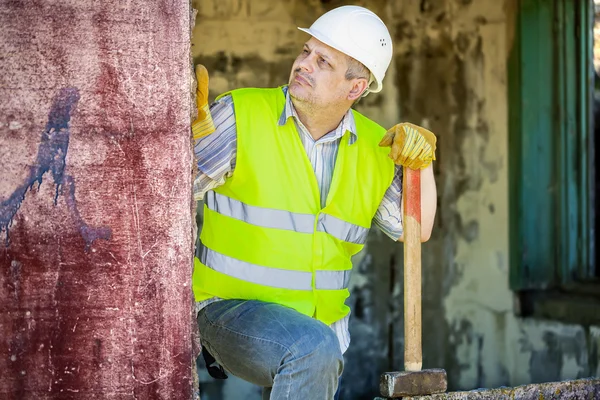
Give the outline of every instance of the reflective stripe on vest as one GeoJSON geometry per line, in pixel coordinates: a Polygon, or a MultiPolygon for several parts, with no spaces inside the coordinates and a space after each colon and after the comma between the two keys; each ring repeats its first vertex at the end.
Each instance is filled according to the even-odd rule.
{"type": "MultiPolygon", "coordinates": [[[[289,211],[252,206],[210,190],[206,195],[206,204],[208,208],[218,213],[256,226],[279,229],[312,234],[315,215],[289,212],[289,211]]],[[[347,222],[328,214],[319,214],[317,224],[317,231],[323,232],[343,241],[358,244],[365,244],[369,229],[347,222]]]]}
{"type": "Polygon", "coordinates": [[[280,210],[251,206],[213,191],[208,191],[205,196],[207,208],[226,216],[254,225],[267,228],[272,228],[312,234],[314,229],[314,215],[288,212],[284,210],[280,210]]]}
{"type": "Polygon", "coordinates": [[[319,214],[317,229],[317,231],[325,232],[338,239],[344,241],[357,244],[365,244],[369,229],[356,225],[347,222],[328,214],[319,214]]]}
{"type": "MultiPolygon", "coordinates": [[[[206,266],[216,271],[238,279],[253,283],[282,289],[301,290],[312,291],[312,273],[299,271],[278,269],[257,265],[226,256],[203,246],[200,261],[206,266]]],[[[351,273],[350,269],[342,271],[316,271],[315,288],[325,290],[341,290],[348,287],[351,273]]]]}
{"type": "Polygon", "coordinates": [[[316,289],[327,290],[336,290],[348,288],[351,274],[351,270],[335,271],[328,271],[323,270],[319,271],[316,271],[316,289]]]}

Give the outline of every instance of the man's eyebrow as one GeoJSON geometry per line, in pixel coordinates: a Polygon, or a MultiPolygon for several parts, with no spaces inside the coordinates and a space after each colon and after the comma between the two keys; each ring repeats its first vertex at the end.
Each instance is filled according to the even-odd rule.
{"type": "MultiPolygon", "coordinates": [[[[323,52],[315,51],[316,53],[327,61],[331,63],[331,57],[327,56],[328,55],[321,53],[323,52]]],[[[311,47],[307,44],[309,43],[305,43],[304,46],[306,48],[309,50],[311,50],[311,47]]]]}
{"type": "Polygon", "coordinates": [[[331,58],[325,54],[321,53],[322,52],[318,52],[316,53],[327,61],[330,62],[331,60],[331,58]]]}

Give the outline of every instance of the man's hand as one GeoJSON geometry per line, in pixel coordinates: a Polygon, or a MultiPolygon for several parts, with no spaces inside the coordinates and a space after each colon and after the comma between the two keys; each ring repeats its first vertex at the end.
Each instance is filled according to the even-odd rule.
{"type": "Polygon", "coordinates": [[[393,160],[395,164],[404,166],[414,170],[423,169],[430,165],[435,158],[436,142],[436,136],[428,130],[422,127],[409,123],[400,123],[389,129],[384,137],[378,145],[384,147],[391,146],[389,157],[393,160]]]}
{"type": "Polygon", "coordinates": [[[197,119],[192,124],[193,139],[198,139],[208,135],[215,131],[215,127],[211,116],[208,104],[208,85],[209,81],[207,69],[203,65],[198,64],[195,69],[195,73],[197,81],[196,102],[198,113],[197,119]]]}

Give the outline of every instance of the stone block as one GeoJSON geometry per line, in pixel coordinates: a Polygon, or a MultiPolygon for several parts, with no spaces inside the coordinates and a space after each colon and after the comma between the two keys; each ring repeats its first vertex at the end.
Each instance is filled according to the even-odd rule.
{"type": "MultiPolygon", "coordinates": [[[[526,385],[512,388],[506,387],[491,389],[482,389],[470,391],[444,393],[427,396],[403,397],[406,400],[510,400],[514,399],[525,400],[556,399],[565,399],[591,400],[600,398],[600,379],[595,378],[593,379],[584,379],[580,380],[526,385]]],[[[386,400],[383,398],[375,398],[375,400],[386,400]]]]}

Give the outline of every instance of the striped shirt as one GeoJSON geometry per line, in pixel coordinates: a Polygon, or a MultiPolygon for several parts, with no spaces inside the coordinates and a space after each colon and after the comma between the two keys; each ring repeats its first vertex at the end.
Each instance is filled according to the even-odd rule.
{"type": "MultiPolygon", "coordinates": [[[[231,96],[225,96],[210,106],[212,116],[216,129],[214,133],[195,140],[194,151],[197,163],[198,171],[194,181],[194,198],[199,201],[204,198],[205,193],[222,185],[234,172],[236,163],[237,139],[234,105],[231,96]]],[[[289,118],[293,118],[302,143],[312,166],[319,186],[321,198],[321,206],[324,207],[331,184],[336,157],[343,134],[350,134],[349,146],[356,141],[357,135],[353,113],[349,110],[345,115],[337,128],[315,141],[298,117],[286,87],[282,87],[286,97],[286,104],[278,122],[279,125],[284,125],[289,118]]],[[[401,211],[400,207],[401,201],[402,179],[401,168],[396,168],[396,174],[390,186],[386,192],[372,222],[396,242],[402,233],[401,211]]],[[[349,315],[331,325],[339,340],[342,353],[346,351],[350,342],[350,336],[348,328],[349,315]]],[[[195,310],[199,311],[210,303],[221,300],[215,297],[198,303],[195,310]]]]}

